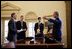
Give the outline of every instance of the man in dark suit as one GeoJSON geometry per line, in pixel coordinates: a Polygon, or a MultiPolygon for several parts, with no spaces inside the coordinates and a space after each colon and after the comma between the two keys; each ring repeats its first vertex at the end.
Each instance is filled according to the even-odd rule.
{"type": "Polygon", "coordinates": [[[21,31],[17,33],[17,40],[24,39],[25,39],[26,35],[25,37],[25,33],[27,29],[26,21],[25,23],[23,20],[23,16],[21,16],[20,19],[20,21],[17,21],[16,25],[17,23],[16,27],[17,25],[17,30],[21,30],[21,31]]]}
{"type": "MultiPolygon", "coordinates": [[[[16,20],[16,15],[17,14],[13,13],[11,14],[11,18],[9,22],[8,23],[8,34],[7,39],[11,44],[11,42],[14,43],[16,42],[16,38],[17,32],[15,18],[16,20]]],[[[14,48],[14,47],[15,46],[11,47],[14,48]]]]}
{"type": "Polygon", "coordinates": [[[43,37],[44,35],[43,36],[44,25],[41,21],[41,17],[38,17],[38,21],[39,22],[35,23],[35,27],[34,28],[36,37],[43,37]]]}
{"type": "Polygon", "coordinates": [[[52,16],[55,18],[48,19],[45,15],[45,17],[42,17],[47,20],[52,23],[53,23],[53,29],[52,33],[54,38],[55,39],[60,42],[61,42],[62,38],[60,37],[62,36],[61,27],[62,23],[60,19],[59,18],[59,13],[56,11],[55,11],[52,16]]]}

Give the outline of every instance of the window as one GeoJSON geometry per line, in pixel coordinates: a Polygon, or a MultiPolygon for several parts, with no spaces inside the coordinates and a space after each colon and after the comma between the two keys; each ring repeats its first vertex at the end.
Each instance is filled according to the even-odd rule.
{"type": "Polygon", "coordinates": [[[4,43],[7,43],[8,42],[6,38],[7,38],[8,34],[8,24],[9,20],[5,20],[4,25],[5,29],[4,27],[4,43]]]}
{"type": "Polygon", "coordinates": [[[28,22],[28,37],[35,37],[34,26],[35,26],[35,22],[28,22]]]}

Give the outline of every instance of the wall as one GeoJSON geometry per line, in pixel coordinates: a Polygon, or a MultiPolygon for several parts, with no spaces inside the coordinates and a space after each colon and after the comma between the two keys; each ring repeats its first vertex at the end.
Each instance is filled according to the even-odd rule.
{"type": "MultiPolygon", "coordinates": [[[[25,16],[27,13],[32,11],[32,12],[36,13],[37,16],[40,17],[38,16],[42,17],[46,15],[51,15],[54,11],[58,11],[60,15],[60,19],[62,20],[62,42],[66,43],[65,44],[65,48],[67,45],[67,33],[66,29],[67,31],[66,24],[66,6],[64,1],[1,1],[1,5],[2,4],[6,2],[7,2],[11,3],[20,7],[21,9],[17,17],[18,21],[20,16],[20,15],[24,15],[25,16]]],[[[46,32],[46,28],[45,31],[43,32],[46,32]]],[[[26,17],[24,17],[24,18],[25,18],[26,17]]]]}
{"type": "Polygon", "coordinates": [[[71,48],[71,1],[66,1],[66,15],[67,27],[67,47],[70,48],[71,48]]]}

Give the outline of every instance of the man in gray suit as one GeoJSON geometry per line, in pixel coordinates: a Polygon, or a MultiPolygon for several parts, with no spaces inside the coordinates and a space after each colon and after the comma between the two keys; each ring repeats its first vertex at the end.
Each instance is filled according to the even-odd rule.
{"type": "Polygon", "coordinates": [[[11,45],[11,48],[15,48],[16,37],[17,33],[16,25],[15,18],[16,20],[16,15],[17,14],[13,13],[11,14],[11,18],[9,22],[8,23],[8,33],[7,40],[8,40],[10,44],[9,47],[11,45]],[[12,43],[13,44],[11,44],[11,43],[12,43]],[[13,46],[12,47],[12,45],[13,45],[13,46]]]}

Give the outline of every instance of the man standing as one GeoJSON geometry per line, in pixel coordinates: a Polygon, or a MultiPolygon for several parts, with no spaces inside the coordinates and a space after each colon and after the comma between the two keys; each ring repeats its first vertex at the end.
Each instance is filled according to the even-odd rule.
{"type": "Polygon", "coordinates": [[[34,28],[36,37],[44,37],[43,33],[44,27],[44,25],[41,21],[41,17],[38,17],[38,21],[39,22],[35,23],[35,27],[34,28]]]}
{"type": "Polygon", "coordinates": [[[16,25],[15,18],[16,20],[16,15],[17,14],[13,13],[11,14],[11,18],[9,22],[8,23],[8,35],[7,40],[9,41],[10,45],[9,44],[10,48],[15,48],[16,37],[17,33],[16,25]]]}
{"type": "Polygon", "coordinates": [[[48,21],[53,23],[53,29],[52,33],[54,38],[55,39],[60,42],[61,42],[61,33],[62,35],[61,30],[61,25],[62,23],[60,19],[59,18],[59,13],[56,11],[55,11],[52,16],[55,18],[51,19],[53,18],[50,19],[46,17],[48,16],[42,17],[47,20],[48,20],[48,21]]]}
{"type": "Polygon", "coordinates": [[[24,39],[25,39],[26,35],[25,37],[25,33],[27,29],[26,21],[25,23],[23,20],[23,16],[21,14],[20,21],[17,21],[16,25],[17,23],[17,30],[19,30],[18,34],[17,35],[17,40],[24,39]]]}

